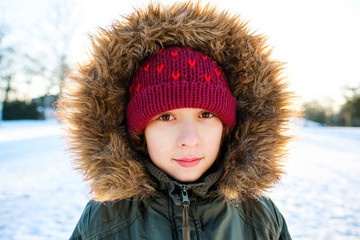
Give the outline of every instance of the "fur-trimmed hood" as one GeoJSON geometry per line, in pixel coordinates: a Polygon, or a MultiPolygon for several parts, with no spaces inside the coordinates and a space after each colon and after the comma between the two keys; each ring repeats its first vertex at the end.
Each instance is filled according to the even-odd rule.
{"type": "Polygon", "coordinates": [[[253,197],[261,194],[276,183],[282,173],[281,163],[286,153],[286,146],[291,137],[284,134],[289,120],[297,114],[292,107],[293,95],[286,91],[286,85],[281,77],[282,64],[271,59],[264,37],[252,33],[238,15],[232,15],[209,6],[203,6],[189,2],[176,4],[166,7],[160,4],[151,4],[146,8],[142,9],[115,23],[108,29],[102,29],[98,35],[92,38],[93,47],[89,62],[81,65],[66,78],[63,94],[58,103],[58,112],[61,120],[66,124],[70,149],[75,153],[74,166],[82,172],[89,183],[94,199],[100,201],[122,199],[134,196],[142,197],[156,192],[153,181],[143,164],[143,160],[131,145],[126,124],[125,114],[129,96],[129,89],[132,77],[142,60],[167,46],[184,46],[196,49],[214,58],[224,72],[228,80],[230,89],[237,102],[236,125],[232,132],[223,157],[224,173],[217,185],[219,192],[228,199],[253,197]]]}

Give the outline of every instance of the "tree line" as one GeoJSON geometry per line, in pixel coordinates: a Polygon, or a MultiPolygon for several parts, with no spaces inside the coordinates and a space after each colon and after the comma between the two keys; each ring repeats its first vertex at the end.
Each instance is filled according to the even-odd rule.
{"type": "Polygon", "coordinates": [[[333,109],[331,106],[327,106],[316,101],[308,102],[304,104],[304,115],[305,119],[306,119],[321,123],[325,125],[336,126],[349,126],[360,127],[360,86],[358,87],[347,87],[344,94],[345,102],[341,105],[339,110],[335,111],[333,109]]]}

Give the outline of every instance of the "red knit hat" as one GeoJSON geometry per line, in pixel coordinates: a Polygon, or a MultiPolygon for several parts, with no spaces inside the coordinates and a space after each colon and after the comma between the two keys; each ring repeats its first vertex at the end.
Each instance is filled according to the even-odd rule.
{"type": "Polygon", "coordinates": [[[154,116],[173,109],[186,108],[200,108],[205,109],[215,114],[222,120],[223,124],[229,126],[231,130],[235,124],[236,102],[229,89],[226,78],[222,70],[214,60],[198,51],[185,47],[169,47],[158,51],[157,53],[145,60],[137,70],[132,80],[132,84],[129,89],[130,95],[130,101],[127,107],[127,124],[130,131],[140,132],[145,129],[146,125],[154,116]]]}

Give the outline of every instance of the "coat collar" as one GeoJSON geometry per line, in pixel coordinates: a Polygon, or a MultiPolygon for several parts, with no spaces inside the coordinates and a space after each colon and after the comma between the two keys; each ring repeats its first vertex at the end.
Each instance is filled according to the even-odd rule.
{"type": "Polygon", "coordinates": [[[219,180],[223,174],[224,170],[222,166],[218,168],[215,172],[210,173],[207,175],[201,178],[197,181],[193,183],[182,183],[172,178],[152,163],[151,160],[146,160],[145,166],[148,171],[157,181],[159,185],[159,189],[163,191],[167,191],[177,205],[180,205],[180,199],[175,193],[179,189],[183,188],[185,186],[195,195],[204,198],[215,195],[218,195],[216,188],[213,188],[219,180]]]}

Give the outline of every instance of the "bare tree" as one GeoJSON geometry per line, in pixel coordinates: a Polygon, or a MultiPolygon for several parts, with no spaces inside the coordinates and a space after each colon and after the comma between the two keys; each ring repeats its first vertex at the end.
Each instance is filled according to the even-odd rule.
{"type": "Polygon", "coordinates": [[[58,94],[61,88],[60,87],[70,66],[69,59],[69,52],[71,44],[75,35],[75,32],[80,23],[81,15],[80,8],[76,8],[74,0],[59,0],[55,1],[51,1],[46,11],[46,15],[41,18],[43,19],[36,21],[39,23],[37,27],[31,30],[31,34],[36,38],[35,40],[37,43],[34,48],[29,48],[26,54],[27,62],[26,72],[27,72],[29,76],[41,78],[45,87],[44,95],[58,94]]]}
{"type": "Polygon", "coordinates": [[[13,68],[11,67],[13,64],[13,56],[15,52],[14,48],[11,46],[6,44],[4,40],[7,33],[8,35],[8,28],[5,22],[1,19],[0,20],[0,86],[3,93],[0,99],[0,102],[7,102],[9,99],[9,93],[13,90],[12,83],[14,72],[13,68]]]}

